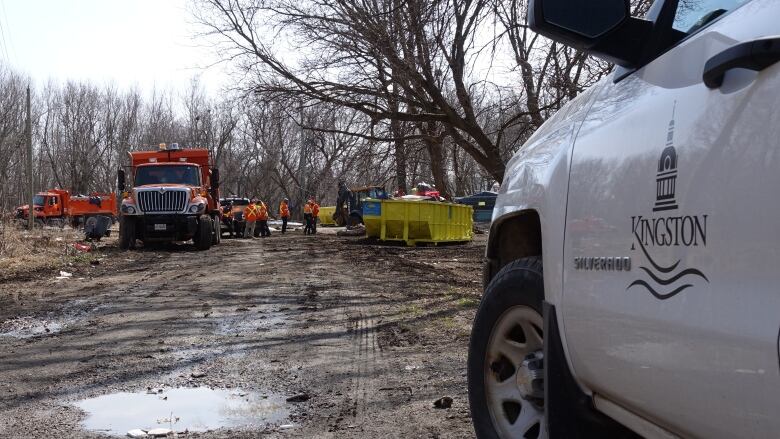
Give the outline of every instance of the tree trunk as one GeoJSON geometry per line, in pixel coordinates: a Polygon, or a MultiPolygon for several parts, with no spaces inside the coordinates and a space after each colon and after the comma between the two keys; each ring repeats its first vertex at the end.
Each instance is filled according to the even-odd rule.
{"type": "Polygon", "coordinates": [[[431,171],[434,179],[434,183],[441,196],[447,199],[451,199],[451,194],[444,165],[446,161],[444,155],[442,138],[438,136],[434,137],[426,138],[426,146],[429,154],[431,171]]]}
{"type": "Polygon", "coordinates": [[[406,170],[407,166],[406,153],[406,147],[401,128],[401,123],[396,120],[391,120],[391,129],[394,140],[394,153],[396,172],[396,178],[397,190],[402,191],[405,195],[407,192],[407,179],[406,170]]]}

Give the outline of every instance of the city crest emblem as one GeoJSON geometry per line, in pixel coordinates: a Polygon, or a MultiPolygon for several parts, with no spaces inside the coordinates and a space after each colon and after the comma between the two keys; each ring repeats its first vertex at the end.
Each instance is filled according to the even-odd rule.
{"type": "Polygon", "coordinates": [[[669,123],[665,147],[662,151],[658,164],[655,182],[656,199],[652,209],[653,214],[648,217],[640,215],[631,217],[633,239],[631,250],[639,249],[648,263],[639,266],[641,277],[633,281],[627,286],[627,290],[637,287],[642,288],[660,300],[666,300],[693,286],[697,278],[709,283],[705,274],[697,268],[686,268],[680,266],[682,259],[667,265],[652,257],[653,249],[667,247],[707,247],[707,215],[680,215],[671,212],[679,209],[676,193],[678,173],[678,155],[674,143],[674,118],[669,123]]]}

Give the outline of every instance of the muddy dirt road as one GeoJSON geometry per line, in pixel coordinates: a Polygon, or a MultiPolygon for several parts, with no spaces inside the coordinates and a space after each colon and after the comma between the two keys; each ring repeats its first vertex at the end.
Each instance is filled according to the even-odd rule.
{"type": "Polygon", "coordinates": [[[361,238],[339,238],[330,232],[313,237],[277,233],[265,240],[228,240],[206,252],[195,252],[191,245],[120,253],[110,241],[90,258],[76,258],[63,268],[0,277],[0,437],[102,437],[110,433],[124,436],[128,429],[170,428],[182,437],[224,438],[231,437],[445,437],[473,437],[466,399],[465,360],[470,324],[479,299],[484,234],[468,245],[414,248],[370,244],[361,238]],[[451,396],[452,408],[435,409],[434,400],[451,396]],[[218,419],[192,420],[199,410],[218,419]]]}

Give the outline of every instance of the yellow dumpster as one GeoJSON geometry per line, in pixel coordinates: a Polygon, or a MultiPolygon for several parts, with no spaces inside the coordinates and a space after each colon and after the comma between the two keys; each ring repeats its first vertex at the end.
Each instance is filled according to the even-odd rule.
{"type": "Polygon", "coordinates": [[[319,221],[320,225],[325,226],[335,226],[336,224],[333,218],[334,212],[335,214],[336,206],[328,206],[324,207],[320,207],[319,216],[319,221]]]}
{"type": "Polygon", "coordinates": [[[428,201],[404,200],[386,200],[366,199],[363,204],[363,219],[365,224],[367,236],[377,238],[383,241],[404,241],[408,245],[414,245],[418,242],[432,243],[447,242],[461,242],[470,241],[473,236],[473,211],[471,206],[458,204],[428,201]]]}

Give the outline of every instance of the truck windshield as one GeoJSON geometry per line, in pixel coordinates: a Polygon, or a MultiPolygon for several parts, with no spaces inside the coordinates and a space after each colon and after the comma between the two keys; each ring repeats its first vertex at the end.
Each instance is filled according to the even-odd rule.
{"type": "Polygon", "coordinates": [[[36,206],[43,206],[45,202],[45,197],[42,195],[35,195],[33,199],[33,204],[36,206]]]}
{"type": "Polygon", "coordinates": [[[171,166],[160,165],[154,166],[137,167],[135,174],[135,180],[134,185],[138,186],[160,184],[180,184],[190,186],[200,186],[200,173],[198,167],[194,166],[177,165],[171,166]]]}

